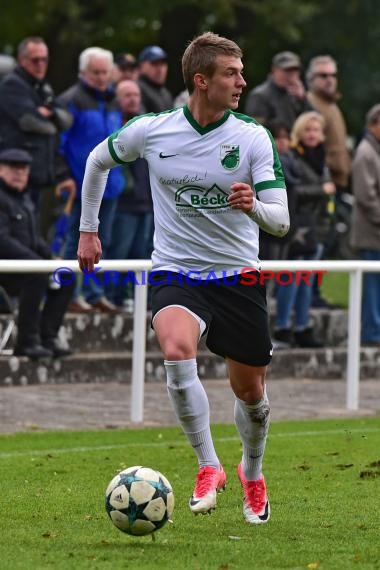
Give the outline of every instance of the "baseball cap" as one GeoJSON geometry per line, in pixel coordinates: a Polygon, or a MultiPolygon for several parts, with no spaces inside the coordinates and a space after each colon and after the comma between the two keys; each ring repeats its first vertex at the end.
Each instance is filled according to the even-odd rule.
{"type": "Polygon", "coordinates": [[[158,46],[147,46],[139,53],[138,60],[140,63],[146,61],[152,61],[167,60],[168,57],[166,52],[162,48],[158,46]]]}
{"type": "Polygon", "coordinates": [[[130,53],[120,53],[115,56],[114,60],[116,64],[119,68],[123,70],[126,69],[133,69],[137,67],[138,65],[137,61],[135,57],[135,56],[130,53]]]}
{"type": "Polygon", "coordinates": [[[26,151],[22,149],[12,148],[11,149],[7,149],[0,151],[0,163],[7,164],[11,164],[15,163],[22,164],[31,164],[33,160],[32,156],[26,151]]]}
{"type": "Polygon", "coordinates": [[[284,69],[301,68],[301,62],[299,56],[293,52],[289,51],[284,51],[275,55],[272,60],[272,66],[277,68],[284,69]]]}

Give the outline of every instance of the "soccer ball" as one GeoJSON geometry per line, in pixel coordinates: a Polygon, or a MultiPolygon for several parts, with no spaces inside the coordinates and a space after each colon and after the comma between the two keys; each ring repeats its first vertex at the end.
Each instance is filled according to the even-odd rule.
{"type": "Polygon", "coordinates": [[[174,496],[172,488],[168,480],[158,471],[143,466],[134,466],[120,472],[112,479],[107,488],[105,505],[106,510],[114,525],[121,531],[131,535],[140,536],[152,533],[163,527],[172,515],[174,507],[174,496]]]}

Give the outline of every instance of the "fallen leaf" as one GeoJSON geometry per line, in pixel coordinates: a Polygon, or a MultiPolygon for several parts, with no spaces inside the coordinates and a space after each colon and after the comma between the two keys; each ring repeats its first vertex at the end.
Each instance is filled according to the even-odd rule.
{"type": "Polygon", "coordinates": [[[369,467],[380,467],[380,460],[378,460],[373,462],[372,462],[368,465],[366,466],[369,467]]]}
{"type": "Polygon", "coordinates": [[[47,538],[54,538],[58,535],[56,534],[58,533],[50,532],[49,531],[44,533],[43,532],[42,537],[47,538]]]}

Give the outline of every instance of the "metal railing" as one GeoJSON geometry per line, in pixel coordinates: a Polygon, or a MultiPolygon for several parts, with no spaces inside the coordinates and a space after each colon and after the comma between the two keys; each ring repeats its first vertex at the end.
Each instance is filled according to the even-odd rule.
{"type": "MultiPolygon", "coordinates": [[[[350,277],[349,284],[348,330],[346,388],[346,406],[348,410],[357,410],[359,406],[360,351],[362,275],[366,272],[380,272],[380,262],[355,260],[349,261],[285,261],[263,261],[261,265],[262,270],[275,271],[295,271],[300,270],[307,271],[348,272],[350,277]]],[[[131,422],[136,423],[143,422],[146,331],[147,288],[145,278],[145,285],[139,285],[135,289],[131,393],[131,422]]],[[[66,268],[75,272],[79,272],[78,262],[74,260],[0,260],[0,273],[53,273],[58,268],[66,268]]],[[[143,272],[151,270],[151,260],[102,260],[99,265],[104,271],[134,271],[139,284],[143,282],[143,272]]]]}

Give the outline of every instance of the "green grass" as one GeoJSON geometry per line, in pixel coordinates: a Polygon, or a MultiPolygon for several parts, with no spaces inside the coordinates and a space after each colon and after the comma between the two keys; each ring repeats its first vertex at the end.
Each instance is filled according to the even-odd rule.
{"type": "Polygon", "coordinates": [[[269,524],[258,527],[247,525],[242,518],[241,492],[236,474],[236,466],[240,458],[240,448],[234,426],[213,426],[217,450],[229,476],[227,491],[219,496],[218,509],[210,516],[193,516],[188,508],[187,502],[193,486],[196,464],[192,451],[177,428],[88,432],[56,432],[20,434],[0,437],[1,504],[0,570],[74,569],[197,570],[281,570],[292,569],[345,570],[349,569],[370,570],[380,568],[379,544],[380,418],[371,419],[273,423],[265,460],[265,471],[270,493],[272,516],[269,524]],[[176,501],[172,525],[168,524],[155,535],[155,542],[150,536],[137,538],[126,535],[116,529],[106,515],[104,507],[104,490],[111,479],[120,469],[137,464],[151,466],[163,472],[173,484],[176,501]]]}
{"type": "Polygon", "coordinates": [[[329,302],[340,305],[344,308],[348,308],[349,273],[344,273],[330,272],[323,276],[322,287],[322,294],[329,302]]]}

